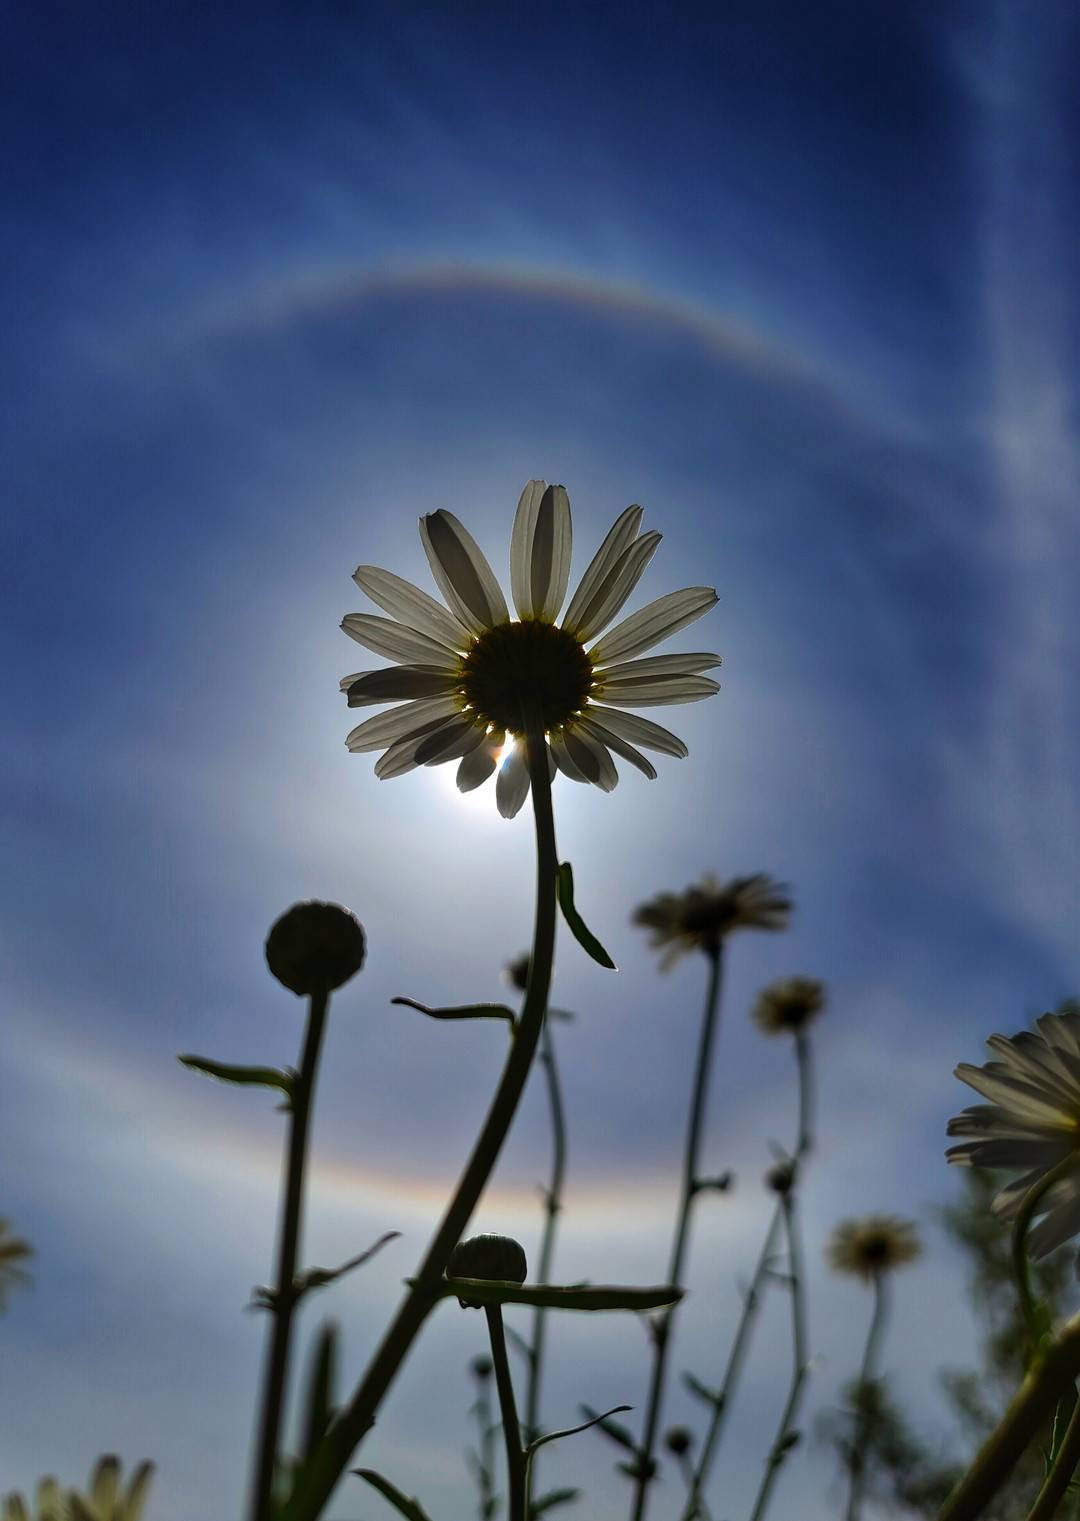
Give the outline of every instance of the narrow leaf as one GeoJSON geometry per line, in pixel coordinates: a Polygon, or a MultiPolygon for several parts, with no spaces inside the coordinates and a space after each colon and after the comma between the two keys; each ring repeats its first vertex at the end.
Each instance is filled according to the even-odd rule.
{"type": "Polygon", "coordinates": [[[596,962],[608,969],[617,970],[616,964],[601,944],[589,930],[574,905],[573,871],[570,862],[563,862],[558,866],[557,881],[558,900],[564,918],[571,932],[582,947],[596,962]]]}
{"type": "Polygon", "coordinates": [[[307,1389],[301,1445],[301,1463],[309,1461],[326,1432],[334,1413],[338,1339],[337,1327],[329,1321],[320,1330],[311,1363],[307,1389]]]}
{"type": "Polygon", "coordinates": [[[368,1249],[333,1269],[312,1268],[297,1276],[294,1282],[294,1294],[297,1299],[309,1291],[321,1288],[334,1281],[367,1262],[389,1242],[400,1237],[401,1233],[397,1231],[390,1231],[385,1233],[368,1249]]]}
{"type": "Polygon", "coordinates": [[[580,1405],[581,1413],[588,1417],[588,1424],[597,1426],[607,1436],[621,1446],[637,1455],[638,1447],[636,1440],[628,1428],[609,1418],[611,1413],[601,1414],[585,1403],[580,1405]]]}
{"type": "Polygon", "coordinates": [[[689,1372],[683,1372],[682,1381],[685,1387],[698,1398],[711,1406],[718,1407],[722,1402],[722,1398],[719,1392],[712,1389],[706,1385],[689,1372]]]}
{"type": "Polygon", "coordinates": [[[291,1071],[276,1068],[226,1064],[188,1054],[181,1054],[178,1058],[186,1067],[223,1082],[247,1086],[261,1086],[280,1089],[291,1102],[297,1075],[291,1071]]]}
{"type": "Polygon", "coordinates": [[[571,1502],[577,1499],[580,1494],[580,1490],[575,1488],[564,1488],[550,1491],[543,1495],[532,1500],[529,1513],[534,1517],[539,1516],[557,1506],[571,1502]]]}
{"type": "Polygon", "coordinates": [[[408,1521],[431,1521],[415,1498],[408,1497],[387,1479],[373,1470],[360,1469],[352,1471],[378,1490],[408,1521]]]}
{"type": "MultiPolygon", "coordinates": [[[[610,1420],[611,1415],[630,1411],[633,1407],[626,1405],[619,1405],[602,1414],[592,1414],[590,1419],[579,1425],[554,1431],[531,1441],[527,1450],[531,1454],[547,1443],[585,1431],[595,1426],[599,1426],[622,1445],[629,1445],[636,1453],[637,1449],[627,1429],[610,1420]]],[[[583,1413],[590,1407],[582,1406],[583,1413]]]]}
{"type": "MultiPolygon", "coordinates": [[[[507,1281],[491,1281],[461,1277],[447,1278],[428,1289],[434,1298],[455,1297],[473,1306],[517,1304],[554,1309],[585,1311],[623,1310],[642,1312],[675,1304],[682,1299],[685,1291],[675,1286],[655,1286],[585,1285],[563,1286],[517,1284],[507,1281]]],[[[411,1288],[416,1280],[405,1280],[411,1288]]]]}
{"type": "Polygon", "coordinates": [[[396,1005],[407,1006],[438,1020],[458,1020],[478,1018],[491,1018],[508,1020],[513,1025],[515,1018],[513,1012],[504,1005],[492,1003],[434,1008],[406,997],[395,997],[390,1001],[396,1005]]]}

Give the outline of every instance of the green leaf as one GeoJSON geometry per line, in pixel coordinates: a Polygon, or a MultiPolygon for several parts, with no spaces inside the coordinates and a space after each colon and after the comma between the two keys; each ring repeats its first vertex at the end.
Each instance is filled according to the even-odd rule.
{"type": "Polygon", "coordinates": [[[581,1413],[588,1417],[589,1424],[597,1426],[607,1436],[621,1446],[637,1455],[638,1451],[637,1441],[627,1427],[610,1419],[609,1414],[601,1415],[590,1406],[584,1403],[579,1406],[581,1413]]]}
{"type": "MultiPolygon", "coordinates": [[[[313,1268],[299,1274],[293,1279],[292,1302],[294,1306],[308,1293],[326,1286],[369,1260],[388,1242],[399,1237],[401,1233],[391,1230],[378,1239],[371,1247],[334,1269],[313,1268]]],[[[265,1286],[259,1286],[254,1291],[249,1308],[276,1311],[278,1299],[277,1292],[265,1286]]]]}
{"type": "Polygon", "coordinates": [[[309,1462],[327,1430],[335,1412],[335,1392],[338,1349],[338,1328],[329,1321],[320,1330],[311,1363],[305,1407],[301,1445],[301,1463],[309,1462]]]}
{"type": "Polygon", "coordinates": [[[575,907],[574,898],[573,871],[570,862],[563,862],[558,866],[557,881],[558,900],[564,918],[571,932],[585,951],[598,963],[608,969],[617,970],[616,964],[601,944],[589,930],[575,907]]]}
{"type": "Polygon", "coordinates": [[[181,1054],[178,1058],[186,1067],[220,1081],[243,1086],[260,1086],[278,1089],[284,1093],[288,1102],[292,1102],[297,1074],[287,1069],[226,1064],[188,1054],[181,1054]]]}
{"type": "MultiPolygon", "coordinates": [[[[531,1285],[460,1277],[445,1279],[429,1289],[434,1298],[455,1297],[473,1306],[517,1304],[552,1309],[587,1311],[623,1310],[642,1312],[674,1304],[682,1300],[685,1290],[671,1286],[573,1285],[569,1286],[531,1285]]],[[[405,1280],[411,1288],[417,1280],[405,1280]]]]}
{"type": "Polygon", "coordinates": [[[574,1488],[564,1488],[550,1491],[543,1495],[533,1499],[530,1506],[530,1514],[535,1517],[557,1506],[571,1502],[578,1498],[581,1490],[574,1488]]]}
{"type": "Polygon", "coordinates": [[[581,1406],[583,1412],[589,1412],[590,1418],[583,1423],[571,1428],[560,1429],[532,1439],[527,1445],[527,1455],[531,1457],[538,1449],[551,1442],[583,1432],[595,1426],[599,1426],[622,1445],[629,1445],[632,1451],[638,1451],[628,1430],[611,1421],[610,1417],[616,1414],[632,1410],[632,1406],[620,1405],[600,1414],[591,1411],[589,1406],[581,1406]]]}
{"type": "Polygon", "coordinates": [[[392,1004],[409,1007],[435,1019],[442,1020],[458,1020],[480,1018],[507,1020],[513,1025],[516,1017],[509,1008],[503,1005],[491,1003],[433,1008],[410,998],[398,996],[391,999],[392,1004]]]}
{"type": "Polygon", "coordinates": [[[718,1407],[723,1403],[723,1398],[719,1391],[715,1391],[698,1379],[691,1372],[683,1372],[682,1381],[685,1387],[698,1398],[711,1406],[718,1407]]]}
{"type": "Polygon", "coordinates": [[[373,1470],[360,1469],[352,1471],[378,1490],[408,1521],[431,1521],[415,1498],[408,1497],[387,1479],[373,1470]]]}

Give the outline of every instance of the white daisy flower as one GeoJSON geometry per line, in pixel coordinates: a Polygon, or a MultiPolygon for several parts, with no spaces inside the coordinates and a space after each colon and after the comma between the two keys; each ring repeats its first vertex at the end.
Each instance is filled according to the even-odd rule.
{"type": "Polygon", "coordinates": [[[1039,1200],[1036,1213],[1044,1218],[1026,1235],[1029,1254],[1039,1259],[1080,1233],[1080,1011],[1045,1015],[1036,1021],[1036,1032],[991,1036],[986,1044],[1000,1059],[979,1067],[961,1063],[954,1074],[992,1102],[968,1108],[948,1123],[948,1135],[974,1138],[947,1150],[947,1160],[961,1165],[1023,1170],[1021,1175],[998,1192],[991,1208],[1004,1220],[1014,1219],[1029,1188],[1072,1155],[1077,1161],[1077,1174],[1062,1178],[1039,1200]]]}
{"type": "Polygon", "coordinates": [[[374,770],[384,780],[421,766],[458,760],[457,785],[464,792],[478,787],[498,769],[497,806],[505,818],[516,815],[530,791],[523,716],[527,707],[542,714],[551,771],[611,792],[618,779],[612,751],[652,779],[656,770],[639,748],[685,758],[687,746],[669,730],[624,709],[695,701],[715,694],[719,683],[701,673],[722,663],[714,653],[637,657],[708,611],[718,600],[713,588],[695,587],[667,594],[634,613],[599,638],[631,595],[662,537],[655,531],[639,534],[644,509],[635,505],[623,512],[603,541],[558,624],[570,576],[572,530],[569,499],[564,487],[530,480],[520,496],[511,539],[510,576],[516,620],[484,555],[458,519],[443,509],[420,518],[420,537],[445,606],[418,588],[382,568],[360,566],[353,580],[390,618],[361,613],[346,615],[341,627],[359,643],[397,664],[348,676],[340,683],[351,707],[400,703],[358,725],[345,740],[350,752],[383,751],[374,770]],[[500,766],[499,756],[508,740],[513,748],[500,766]]]}

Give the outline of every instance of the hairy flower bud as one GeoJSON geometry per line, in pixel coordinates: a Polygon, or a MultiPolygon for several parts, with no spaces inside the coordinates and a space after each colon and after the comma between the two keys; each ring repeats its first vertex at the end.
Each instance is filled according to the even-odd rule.
{"type": "Polygon", "coordinates": [[[265,947],[266,962],[274,977],[297,995],[325,994],[343,985],[362,967],[365,954],[365,936],[362,926],[351,912],[337,904],[308,900],[295,905],[279,918],[270,930],[265,947]]]}

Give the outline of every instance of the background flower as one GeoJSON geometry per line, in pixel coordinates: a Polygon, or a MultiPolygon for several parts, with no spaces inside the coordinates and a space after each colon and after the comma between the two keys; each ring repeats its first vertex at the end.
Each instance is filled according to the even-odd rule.
{"type": "Polygon", "coordinates": [[[913,1261],[920,1255],[921,1247],[915,1224],[890,1215],[872,1215],[843,1221],[835,1228],[826,1250],[829,1265],[838,1272],[856,1275],[868,1281],[913,1261]]]}
{"type": "Polygon", "coordinates": [[[779,931],[786,927],[792,904],[786,888],[764,873],[736,877],[721,885],[712,874],[707,874],[698,885],[687,888],[681,893],[665,892],[641,905],[634,912],[632,922],[651,931],[650,945],[665,952],[660,965],[667,970],[683,955],[693,950],[714,954],[728,934],[740,929],[779,931]]]}

